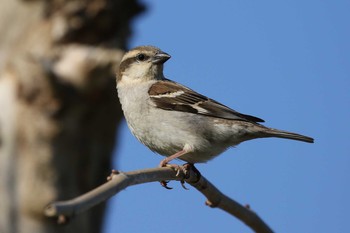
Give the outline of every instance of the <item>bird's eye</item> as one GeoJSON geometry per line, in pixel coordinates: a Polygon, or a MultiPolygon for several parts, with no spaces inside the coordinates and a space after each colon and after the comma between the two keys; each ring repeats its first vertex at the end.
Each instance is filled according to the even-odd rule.
{"type": "Polygon", "coordinates": [[[145,61],[146,60],[146,56],[143,54],[141,53],[136,56],[136,57],[138,61],[145,61]]]}

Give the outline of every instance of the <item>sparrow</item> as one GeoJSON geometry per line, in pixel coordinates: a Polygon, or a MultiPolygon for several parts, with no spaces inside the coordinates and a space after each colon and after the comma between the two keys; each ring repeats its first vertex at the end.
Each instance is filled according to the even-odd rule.
{"type": "Polygon", "coordinates": [[[117,72],[117,87],[118,95],[127,124],[134,136],[151,150],[166,157],[161,161],[159,166],[164,166],[174,159],[180,159],[191,164],[207,162],[220,154],[229,148],[248,140],[272,137],[289,139],[312,143],[315,139],[303,135],[267,127],[261,124],[264,120],[253,116],[240,113],[179,83],[167,79],[163,73],[164,63],[172,56],[153,46],[139,46],[126,53],[122,59],[117,72]]]}

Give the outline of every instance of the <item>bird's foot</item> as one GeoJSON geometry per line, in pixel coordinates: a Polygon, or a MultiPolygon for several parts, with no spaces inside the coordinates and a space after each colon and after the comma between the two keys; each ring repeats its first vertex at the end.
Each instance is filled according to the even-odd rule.
{"type": "Polygon", "coordinates": [[[195,182],[194,183],[199,181],[201,177],[201,173],[199,171],[194,165],[193,163],[186,163],[185,165],[184,163],[182,167],[181,167],[185,175],[184,180],[189,179],[190,177],[190,173],[191,171],[195,173],[195,179],[192,180],[192,176],[191,178],[191,182],[195,182]]]}
{"type": "MultiPolygon", "coordinates": [[[[175,164],[168,164],[168,160],[166,159],[164,159],[160,162],[159,167],[169,167],[173,169],[177,172],[176,175],[177,177],[180,173],[180,169],[181,170],[179,165],[175,164]]],[[[161,186],[165,188],[171,190],[169,189],[173,189],[173,188],[168,186],[169,181],[163,181],[165,180],[161,181],[160,182],[161,186]]]]}
{"type": "Polygon", "coordinates": [[[165,180],[161,181],[160,182],[161,186],[169,190],[173,189],[173,188],[168,186],[167,183],[168,185],[169,181],[163,181],[165,180]]]}
{"type": "Polygon", "coordinates": [[[187,190],[189,189],[185,186],[185,180],[190,178],[190,174],[191,170],[196,174],[194,175],[198,178],[196,180],[198,181],[200,179],[201,175],[199,171],[194,165],[193,163],[185,163],[187,164],[183,164],[180,168],[182,171],[184,175],[184,178],[180,181],[183,188],[187,190]]]}
{"type": "MultiPolygon", "coordinates": [[[[201,175],[197,168],[191,163],[187,163],[182,166],[180,166],[176,164],[168,164],[167,160],[165,159],[160,162],[159,167],[168,167],[173,168],[176,172],[176,176],[179,176],[181,172],[185,175],[184,176],[182,180],[180,181],[181,185],[184,189],[188,190],[188,189],[185,185],[185,180],[189,178],[191,169],[194,173],[195,172],[198,181],[201,175]]],[[[162,181],[160,182],[163,187],[167,189],[173,189],[167,185],[170,182],[168,181],[162,181]]]]}
{"type": "Polygon", "coordinates": [[[185,186],[185,183],[184,179],[180,181],[182,188],[186,190],[190,190],[185,186]]]}

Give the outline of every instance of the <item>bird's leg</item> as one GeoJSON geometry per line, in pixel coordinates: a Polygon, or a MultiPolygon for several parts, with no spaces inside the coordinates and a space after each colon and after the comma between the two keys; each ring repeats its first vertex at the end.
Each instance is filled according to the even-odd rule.
{"type": "MultiPolygon", "coordinates": [[[[183,155],[189,152],[188,150],[184,149],[180,151],[168,157],[167,157],[160,162],[159,167],[164,167],[171,161],[177,158],[178,158],[183,155]]],[[[179,166],[175,165],[177,169],[177,167],[179,166]]],[[[171,166],[173,166],[172,164],[171,166]]]]}
{"type": "MultiPolygon", "coordinates": [[[[180,157],[181,156],[189,152],[189,150],[188,150],[184,148],[184,149],[168,157],[167,157],[160,162],[159,167],[163,167],[168,166],[172,167],[178,171],[176,175],[176,177],[179,173],[179,166],[175,164],[173,164],[169,165],[168,163],[173,160],[180,157]]],[[[160,182],[163,187],[167,189],[172,189],[172,188],[167,186],[168,181],[162,181],[160,182]]]]}

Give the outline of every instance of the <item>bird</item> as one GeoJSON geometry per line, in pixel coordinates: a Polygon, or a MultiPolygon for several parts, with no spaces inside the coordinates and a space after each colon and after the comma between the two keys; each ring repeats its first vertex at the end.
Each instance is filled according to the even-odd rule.
{"type": "Polygon", "coordinates": [[[137,139],[151,150],[166,157],[160,162],[159,167],[164,167],[172,160],[179,159],[190,164],[204,163],[216,157],[229,148],[248,140],[273,137],[302,141],[313,144],[313,138],[299,134],[267,127],[261,124],[264,120],[254,116],[240,113],[183,85],[169,79],[165,77],[163,71],[164,63],[172,57],[155,46],[138,46],[125,53],[121,61],[116,75],[117,89],[118,95],[127,124],[132,133],[137,139]]]}

